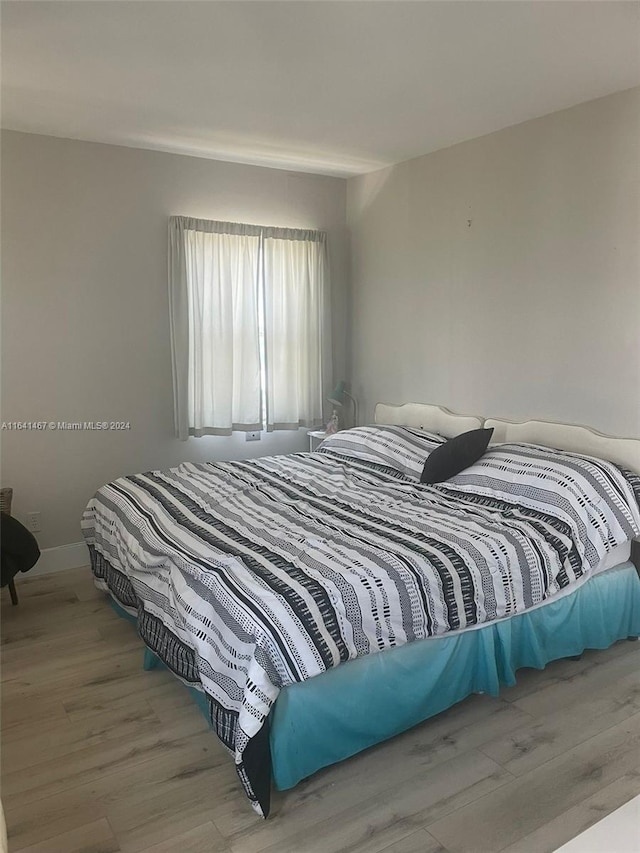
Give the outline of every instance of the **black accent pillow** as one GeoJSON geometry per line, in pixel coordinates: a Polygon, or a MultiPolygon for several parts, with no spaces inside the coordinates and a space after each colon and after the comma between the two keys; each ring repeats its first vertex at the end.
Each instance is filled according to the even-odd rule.
{"type": "Polygon", "coordinates": [[[493,433],[493,428],[480,428],[463,433],[447,441],[433,450],[426,459],[420,479],[421,483],[433,484],[445,481],[459,473],[480,459],[486,450],[493,433]]]}

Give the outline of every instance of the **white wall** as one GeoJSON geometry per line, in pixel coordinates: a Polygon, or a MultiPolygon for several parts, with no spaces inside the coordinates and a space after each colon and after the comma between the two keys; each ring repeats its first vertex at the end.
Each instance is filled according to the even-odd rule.
{"type": "Polygon", "coordinates": [[[304,432],[264,434],[260,442],[246,443],[243,436],[194,438],[185,443],[174,440],[167,286],[167,218],[171,214],[328,230],[335,321],[333,330],[336,379],[345,374],[346,241],[345,220],[346,181],[154,152],[4,131],[2,139],[2,421],[131,421],[130,432],[2,432],[2,484],[14,487],[14,514],[21,519],[28,510],[42,512],[41,548],[80,541],[79,519],[88,500],[101,484],[120,475],[189,462],[307,449],[304,432]]]}
{"type": "Polygon", "coordinates": [[[534,416],[585,423],[616,434],[640,437],[640,88],[572,108],[348,181],[347,198],[351,243],[353,317],[351,377],[369,419],[376,400],[435,402],[465,413],[522,418],[534,416]]]}

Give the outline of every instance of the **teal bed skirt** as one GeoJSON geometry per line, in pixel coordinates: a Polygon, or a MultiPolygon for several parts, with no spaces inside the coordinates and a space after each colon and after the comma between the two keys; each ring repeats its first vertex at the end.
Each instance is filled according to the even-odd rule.
{"type": "MultiPolygon", "coordinates": [[[[621,639],[640,636],[640,579],[633,564],[629,562],[594,577],[574,592],[536,609],[480,628],[440,638],[423,640],[349,662],[304,682],[283,688],[270,715],[270,741],[274,785],[281,790],[288,789],[320,769],[340,761],[412,727],[441,712],[474,693],[498,694],[501,686],[515,684],[517,670],[524,667],[543,668],[549,661],[581,654],[586,649],[604,649],[621,639]]],[[[189,688],[202,709],[208,717],[207,701],[200,691],[189,688]]],[[[148,649],[145,654],[145,668],[152,668],[161,662],[148,649]]],[[[119,614],[129,615],[114,604],[119,614]]]]}

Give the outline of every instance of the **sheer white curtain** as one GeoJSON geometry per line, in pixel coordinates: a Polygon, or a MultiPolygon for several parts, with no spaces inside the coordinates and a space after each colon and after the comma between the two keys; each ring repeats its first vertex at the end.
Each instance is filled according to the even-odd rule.
{"type": "Polygon", "coordinates": [[[170,291],[172,314],[172,342],[176,431],[180,438],[210,434],[229,434],[234,430],[260,430],[262,421],[261,364],[259,325],[260,288],[259,279],[261,236],[258,228],[172,216],[170,223],[170,291]]]}
{"type": "Polygon", "coordinates": [[[264,277],[265,311],[267,430],[288,429],[322,424],[325,391],[331,380],[329,369],[330,337],[330,319],[328,315],[326,241],[324,232],[272,228],[264,231],[264,277]]]}
{"type": "Polygon", "coordinates": [[[233,430],[288,429],[322,424],[324,392],[331,381],[330,334],[326,249],[326,237],[323,232],[253,226],[172,216],[169,225],[169,289],[176,435],[185,440],[189,435],[230,434],[233,430]]]}

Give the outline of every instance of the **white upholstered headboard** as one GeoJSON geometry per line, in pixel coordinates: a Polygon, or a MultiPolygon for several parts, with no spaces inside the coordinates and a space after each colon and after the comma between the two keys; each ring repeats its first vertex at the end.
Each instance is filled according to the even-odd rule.
{"type": "Polygon", "coordinates": [[[617,438],[600,433],[588,427],[534,420],[517,423],[501,419],[487,419],[483,425],[487,428],[493,427],[492,443],[505,442],[521,442],[537,444],[597,457],[608,460],[640,474],[640,439],[617,438]]]}
{"type": "Polygon", "coordinates": [[[375,409],[374,418],[375,424],[388,424],[423,429],[450,438],[466,431],[483,427],[483,420],[479,417],[458,415],[445,408],[435,405],[415,403],[407,403],[400,405],[377,403],[375,409]]]}
{"type": "Polygon", "coordinates": [[[515,422],[497,418],[483,419],[479,417],[458,415],[443,407],[431,404],[407,403],[400,405],[378,403],[375,408],[374,421],[378,424],[389,424],[412,427],[438,433],[449,438],[472,429],[493,427],[492,443],[517,442],[532,443],[603,458],[640,474],[640,439],[620,438],[606,435],[584,426],[556,423],[538,420],[515,422]]]}

